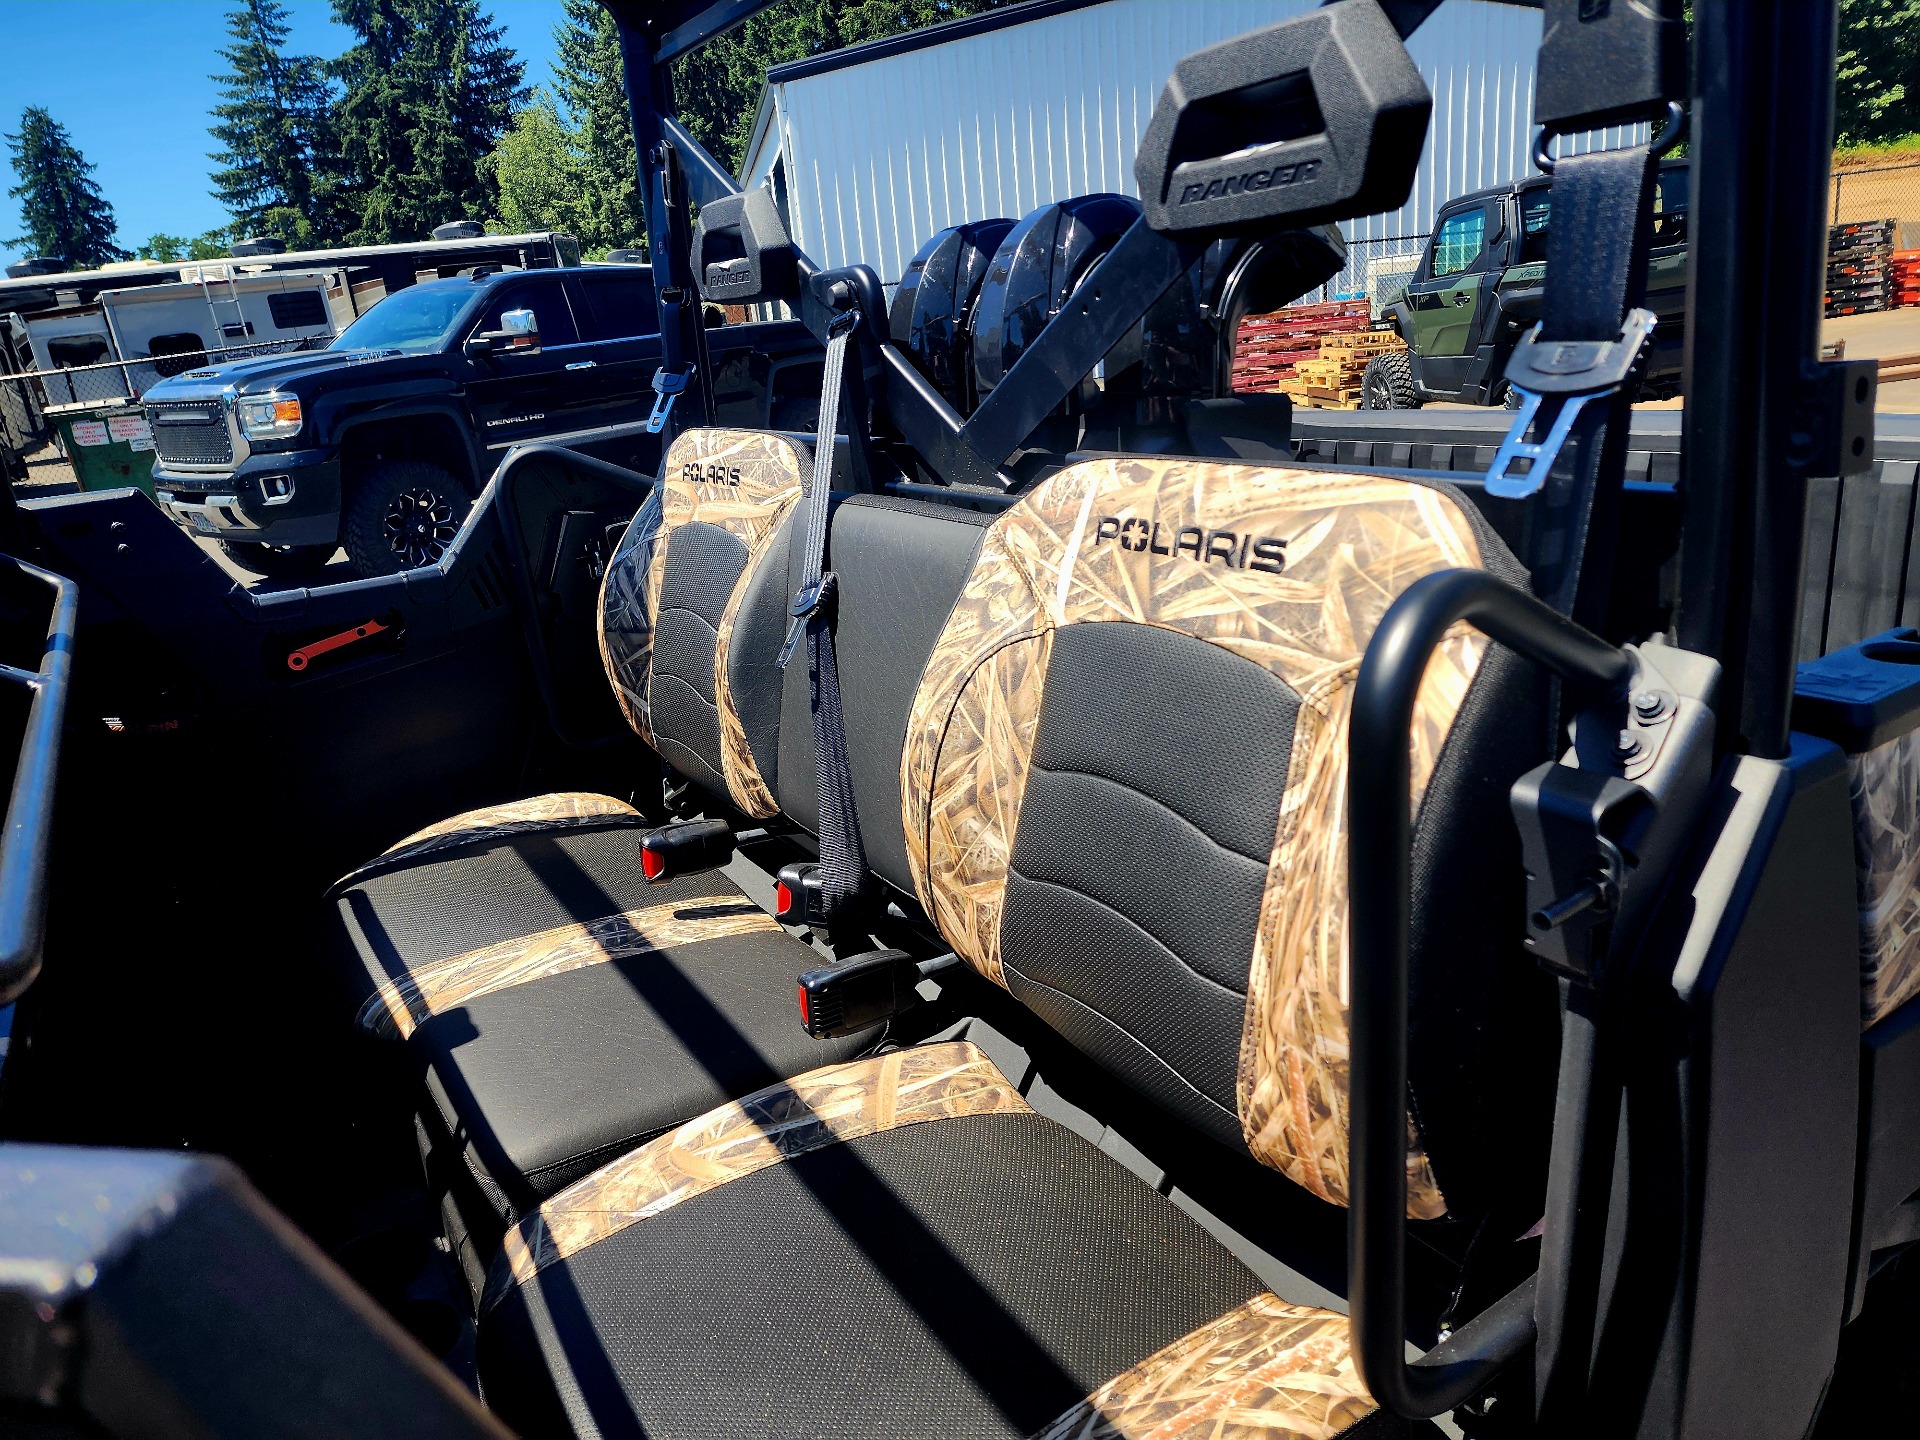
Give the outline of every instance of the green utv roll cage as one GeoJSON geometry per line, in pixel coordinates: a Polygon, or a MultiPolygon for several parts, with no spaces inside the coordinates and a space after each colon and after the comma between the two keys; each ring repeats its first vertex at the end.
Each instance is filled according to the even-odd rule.
{"type": "Polygon", "coordinates": [[[912,1434],[1420,1434],[1444,1413],[1470,1435],[1808,1436],[1912,1411],[1899,1334],[1920,1227],[1919,631],[1897,630],[1798,665],[1812,488],[1873,464],[1873,365],[1817,360],[1837,0],[1697,7],[1690,70],[1678,5],[1546,0],[1535,119],[1546,139],[1622,123],[1664,123],[1659,140],[1558,161],[1544,316],[1506,370],[1524,402],[1486,476],[1340,463],[1294,446],[1284,402],[1221,393],[1217,352],[1195,386],[1124,391],[1190,303],[1226,319],[1298,296],[1340,268],[1337,221],[1394,208],[1409,194],[1432,103],[1404,44],[1438,0],[1340,0],[1180,60],[1139,147],[1140,204],[1096,196],[933,236],[890,303],[869,267],[820,268],[672,115],[671,63],[766,4],[604,1],[620,27],[658,303],[657,476],[545,443],[510,451],[437,566],[312,590],[242,590],[134,491],[7,503],[0,513],[0,674],[18,747],[0,866],[0,1431],[39,1435],[912,1434]],[[1227,863],[1280,874],[1291,840],[1222,862],[1236,815],[1272,815],[1319,715],[1339,781],[1292,827],[1335,826],[1337,870],[1313,896],[1344,915],[1332,1150],[1248,1120],[1266,1059],[1243,945],[1247,1044],[1223,1102],[1160,1026],[1190,993],[1242,995],[1187,960],[1184,899],[1227,863]],[[1125,614],[1071,610],[1087,566],[1251,586],[1311,579],[1308,532],[1259,530],[1279,494],[1313,495],[1447,527],[1446,563],[1342,562],[1380,596],[1339,683],[1310,704],[1227,623],[1128,596],[1125,614]],[[1653,167],[1686,125],[1692,185],[1682,462],[1677,484],[1626,478],[1653,167]],[[509,998],[620,974],[702,1069],[690,1109],[621,1113],[562,1153],[511,1138],[507,1109],[549,1102],[556,1066],[601,1065],[559,1108],[581,1124],[672,1088],[610,1026],[625,992],[513,1032],[509,998]],[[819,434],[731,429],[702,307],[785,306],[765,335],[825,347],[819,434]],[[1053,657],[993,695],[1046,697],[959,789],[945,765],[983,684],[1044,629],[1053,657]],[[766,1157],[686,1161],[695,1198],[608,1199],[606,1176],[734,1123],[766,1157]],[[965,910],[937,874],[946,803],[1002,854],[991,920],[965,910]],[[959,1053],[940,1118],[819,1088],[959,1053]],[[952,1125],[1032,1144],[953,1180],[901,1157],[952,1125]],[[1016,1275],[978,1259],[1089,1196],[1093,1221],[1016,1275]],[[1043,871],[1095,891],[1133,930],[1077,931],[1033,897],[1043,871]],[[1504,1090],[1538,1132],[1461,1141],[1448,1107],[1504,1090]],[[740,999],[763,952],[792,1033],[761,1035],[740,999]],[[841,1287],[868,1300],[877,1335],[798,1328],[841,1287]],[[1017,835],[965,794],[1019,772],[1029,817],[1017,835]],[[1527,1039],[1536,1070],[1458,1059],[1478,1031],[1527,1039]],[[1242,1366],[1226,1321],[1279,1308],[1306,1341],[1255,1330],[1242,1366]],[[1456,718],[1433,721],[1435,675],[1474,645],[1456,718]],[[1447,930],[1495,934],[1485,967],[1449,966],[1447,930]],[[665,1251],[668,1208],[708,1217],[693,1253],[665,1251]],[[1092,508],[1123,490],[1213,518],[1092,508]],[[667,1358],[679,1319],[732,1336],[667,1358]],[[937,1220],[977,1185],[996,1222],[937,1220]],[[1098,1286],[1131,1265],[1145,1278],[1127,1308],[1098,1286]],[[1507,1151],[1478,1198],[1464,1155],[1507,1151]],[[477,1047],[511,1032],[509,1063],[482,1074],[477,1047]],[[750,1194],[758,1229],[721,1223],[750,1194]]]}

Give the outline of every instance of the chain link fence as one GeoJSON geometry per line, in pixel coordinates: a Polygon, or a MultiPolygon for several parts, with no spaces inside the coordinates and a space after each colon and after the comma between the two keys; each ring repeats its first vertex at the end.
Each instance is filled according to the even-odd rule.
{"type": "Polygon", "coordinates": [[[103,405],[121,401],[131,404],[162,379],[226,361],[312,349],[323,349],[332,343],[332,337],[323,336],[300,340],[265,341],[162,356],[99,362],[87,365],[13,374],[0,374],[0,386],[30,387],[42,409],[73,405],[103,405]]]}
{"type": "Polygon", "coordinates": [[[1894,249],[1920,249],[1920,157],[1903,163],[1836,167],[1830,181],[1829,222],[1835,225],[1893,219],[1895,223],[1894,249]]]}
{"type": "Polygon", "coordinates": [[[1373,318],[1378,321],[1401,295],[1418,266],[1429,234],[1418,234],[1348,242],[1347,262],[1341,271],[1301,301],[1316,300],[1323,303],[1363,298],[1371,302],[1373,318]]]}

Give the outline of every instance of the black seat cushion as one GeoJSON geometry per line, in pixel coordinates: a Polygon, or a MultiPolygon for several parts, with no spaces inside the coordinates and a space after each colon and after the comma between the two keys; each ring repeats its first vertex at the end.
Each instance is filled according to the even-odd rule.
{"type": "Polygon", "coordinates": [[[783,931],[702,941],[599,964],[482,996],[421,1025],[410,1042],[428,1061],[427,1086],[444,1122],[461,1143],[468,1164],[508,1221],[612,1157],[736,1097],[821,1065],[852,1058],[872,1044],[873,1034],[817,1041],[802,1030],[795,996],[798,975],[822,962],[820,954],[783,931]]]}
{"type": "Polygon", "coordinates": [[[1262,1285],[1194,1222],[1101,1151],[1049,1120],[1027,1113],[969,1115],[863,1135],[742,1176],[601,1239],[509,1290],[481,1319],[481,1367],[488,1402],[522,1433],[652,1437],[783,1436],[1030,1437],[1114,1376],[1262,1292],[1262,1285]]]}
{"type": "Polygon", "coordinates": [[[817,1042],[800,1028],[796,977],[820,962],[820,954],[766,919],[746,932],[699,939],[701,916],[762,918],[722,873],[650,886],[640,872],[633,828],[515,833],[366,876],[335,895],[340,950],[363,1010],[380,985],[465,956],[625,913],[678,909],[693,920],[686,937],[467,997],[416,1017],[407,1043],[427,1067],[430,1130],[454,1143],[489,1201],[506,1223],[602,1161],[731,1098],[812,1068],[852,1057],[873,1043],[871,1035],[817,1042]]]}

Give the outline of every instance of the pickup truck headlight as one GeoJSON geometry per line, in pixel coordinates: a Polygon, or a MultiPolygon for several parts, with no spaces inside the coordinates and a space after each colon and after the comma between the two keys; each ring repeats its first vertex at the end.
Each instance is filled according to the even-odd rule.
{"type": "Polygon", "coordinates": [[[249,439],[268,439],[289,437],[297,434],[304,423],[300,399],[288,397],[269,397],[262,399],[243,399],[238,407],[243,431],[249,439]]]}

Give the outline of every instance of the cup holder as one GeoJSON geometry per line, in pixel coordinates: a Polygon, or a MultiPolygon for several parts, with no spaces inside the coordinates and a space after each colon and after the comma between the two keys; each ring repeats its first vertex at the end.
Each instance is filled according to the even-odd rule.
{"type": "Polygon", "coordinates": [[[1905,665],[1920,665],[1920,634],[1910,630],[1901,638],[1872,641],[1861,646],[1860,653],[1867,659],[1883,663],[1905,665]]]}

